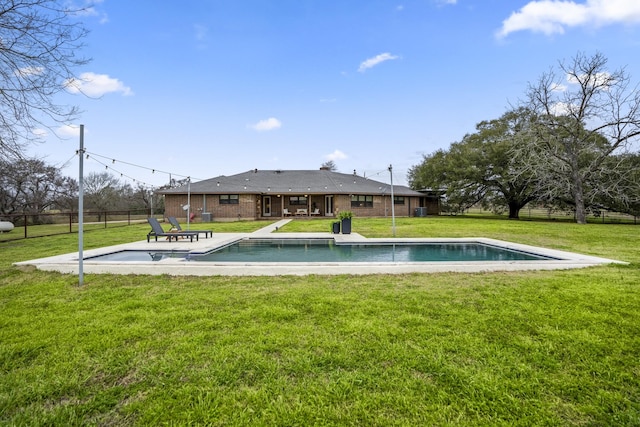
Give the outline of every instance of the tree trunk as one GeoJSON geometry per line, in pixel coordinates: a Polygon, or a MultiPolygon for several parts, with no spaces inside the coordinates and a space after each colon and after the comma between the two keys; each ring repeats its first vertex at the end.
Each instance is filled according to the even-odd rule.
{"type": "Polygon", "coordinates": [[[581,224],[586,224],[586,212],[584,200],[584,196],[583,183],[581,178],[577,172],[574,176],[574,191],[575,211],[575,215],[576,223],[581,224]]]}
{"type": "Polygon", "coordinates": [[[509,214],[508,218],[511,219],[519,219],[519,212],[521,208],[520,203],[511,202],[507,205],[509,205],[509,214]]]}

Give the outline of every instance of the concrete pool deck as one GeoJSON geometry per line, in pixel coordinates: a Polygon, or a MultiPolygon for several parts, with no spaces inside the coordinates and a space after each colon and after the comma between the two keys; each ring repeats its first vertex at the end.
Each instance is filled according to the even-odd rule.
{"type": "MultiPolygon", "coordinates": [[[[369,239],[355,233],[345,235],[327,233],[272,233],[291,220],[285,219],[251,233],[214,233],[212,237],[192,242],[186,239],[170,242],[161,237],[156,241],[142,241],[83,251],[83,272],[93,274],[115,274],[186,275],[200,276],[207,275],[259,276],[265,275],[272,276],[286,275],[387,274],[415,273],[509,271],[571,269],[621,262],[614,260],[485,238],[391,238],[369,239]],[[164,250],[187,251],[202,253],[246,238],[309,239],[320,238],[335,239],[336,243],[391,242],[475,242],[547,256],[558,260],[522,261],[438,262],[356,263],[242,263],[220,262],[190,262],[184,259],[171,258],[156,262],[126,261],[94,261],[85,258],[127,250],[155,251],[164,250]]],[[[79,269],[78,252],[15,263],[18,266],[34,266],[40,270],[77,274],[79,269]]],[[[205,228],[201,223],[197,228],[205,228]]]]}

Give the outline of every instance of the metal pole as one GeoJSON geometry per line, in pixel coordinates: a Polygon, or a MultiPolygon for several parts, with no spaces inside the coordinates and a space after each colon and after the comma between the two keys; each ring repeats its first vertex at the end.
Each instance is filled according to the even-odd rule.
{"type": "Polygon", "coordinates": [[[188,190],[187,209],[187,231],[191,230],[190,229],[190,177],[188,177],[188,190]]]}
{"type": "Polygon", "coordinates": [[[82,286],[84,281],[83,276],[83,185],[84,187],[83,178],[84,143],[84,125],[80,124],[80,145],[78,153],[79,155],[79,177],[78,184],[79,182],[78,216],[78,260],[79,264],[78,268],[79,282],[79,286],[82,286]]]}
{"type": "Polygon", "coordinates": [[[388,169],[390,173],[391,185],[391,200],[392,222],[392,234],[394,238],[396,235],[395,219],[394,198],[393,177],[392,169],[392,165],[390,165],[388,169]]]}

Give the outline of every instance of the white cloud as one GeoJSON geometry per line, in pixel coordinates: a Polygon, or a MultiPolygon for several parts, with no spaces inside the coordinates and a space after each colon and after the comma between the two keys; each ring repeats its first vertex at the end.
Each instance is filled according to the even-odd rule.
{"type": "MultiPolygon", "coordinates": [[[[56,134],[63,138],[68,137],[79,137],[79,131],[80,127],[77,125],[63,125],[56,130],[56,134]]],[[[86,127],[85,129],[85,134],[86,132],[86,127]]]]}
{"type": "Polygon", "coordinates": [[[335,161],[338,160],[343,160],[349,158],[346,154],[341,151],[336,149],[331,153],[324,156],[327,160],[335,161]]]}
{"type": "MultiPolygon", "coordinates": [[[[610,73],[606,72],[602,72],[590,76],[590,81],[586,84],[591,87],[595,87],[605,91],[609,90],[609,85],[613,83],[613,81],[610,73]]],[[[585,84],[588,75],[582,75],[577,78],[576,76],[567,74],[566,79],[567,84],[559,83],[553,83],[550,87],[551,92],[565,92],[569,89],[568,85],[585,84]]],[[[580,106],[561,101],[559,101],[551,105],[550,112],[555,115],[564,115],[571,114],[577,110],[580,106]]]]}
{"type": "Polygon", "coordinates": [[[564,102],[557,102],[550,105],[550,113],[553,115],[558,116],[562,116],[570,114],[573,108],[572,104],[564,102]]]}
{"type": "Polygon", "coordinates": [[[76,2],[70,1],[68,3],[70,8],[75,16],[88,17],[99,17],[100,24],[104,24],[109,22],[108,15],[104,12],[100,11],[97,6],[104,2],[102,0],[85,0],[76,2]]]}
{"type": "Polygon", "coordinates": [[[68,91],[74,94],[81,93],[93,97],[99,97],[105,94],[115,92],[119,92],[126,96],[133,95],[133,93],[131,89],[123,84],[119,79],[112,78],[105,74],[98,74],[91,72],[81,73],[79,78],[70,79],[65,84],[68,91]]]}
{"type": "Polygon", "coordinates": [[[249,126],[253,129],[257,131],[268,131],[277,129],[281,127],[282,123],[276,118],[271,117],[271,118],[266,119],[258,121],[256,124],[249,126]]]}
{"type": "Polygon", "coordinates": [[[14,71],[14,74],[18,77],[25,78],[32,75],[41,75],[45,72],[43,67],[24,67],[14,71]]]}
{"type": "Polygon", "coordinates": [[[497,37],[502,38],[513,32],[528,30],[535,32],[540,32],[547,35],[558,34],[563,34],[566,28],[580,26],[598,27],[615,23],[634,24],[640,24],[640,0],[587,0],[583,4],[572,0],[538,0],[529,2],[517,12],[513,12],[510,17],[503,21],[502,27],[497,33],[497,37]]]}
{"type": "Polygon", "coordinates": [[[358,69],[359,72],[363,72],[370,68],[371,68],[383,62],[390,60],[394,60],[399,58],[398,56],[387,53],[382,53],[366,60],[361,63],[358,69]]]}
{"type": "Polygon", "coordinates": [[[601,72],[589,76],[585,75],[582,75],[577,78],[572,75],[567,75],[567,81],[572,84],[579,84],[582,82],[586,82],[589,78],[588,86],[601,87],[607,87],[614,82],[613,81],[611,74],[607,72],[601,72]]]}

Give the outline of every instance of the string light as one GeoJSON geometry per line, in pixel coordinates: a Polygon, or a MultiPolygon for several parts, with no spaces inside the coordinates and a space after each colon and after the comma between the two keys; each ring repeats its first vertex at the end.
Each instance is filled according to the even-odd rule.
{"type": "MultiPolygon", "coordinates": [[[[204,179],[200,178],[192,178],[192,177],[145,166],[106,156],[97,153],[89,152],[85,148],[86,159],[93,158],[98,163],[104,166],[107,171],[110,167],[113,172],[120,173],[121,177],[126,178],[136,183],[140,183],[153,189],[154,186],[138,179],[132,177],[117,170],[98,160],[99,157],[112,164],[119,163],[137,168],[147,170],[154,174],[157,172],[168,175],[170,184],[173,182],[175,177],[183,178],[191,182],[192,180],[201,181],[204,179]]],[[[249,186],[250,178],[245,178],[245,183],[244,188],[255,188],[254,186],[250,185],[249,186]]],[[[218,180],[215,185],[219,186],[222,184],[218,180]]],[[[306,190],[311,191],[310,186],[306,190]]],[[[293,191],[290,187],[288,190],[293,191]]],[[[341,182],[339,186],[343,186],[341,182]]]]}
{"type": "MultiPolygon", "coordinates": [[[[97,163],[98,163],[104,166],[105,166],[105,170],[111,170],[115,172],[120,174],[120,177],[125,178],[131,180],[135,185],[135,183],[139,183],[143,185],[145,187],[151,188],[155,187],[153,185],[140,180],[125,174],[122,172],[113,168],[97,159],[93,158],[97,163]]],[[[89,155],[87,155],[87,158],[89,158],[89,155]]]]}
{"type": "MultiPolygon", "coordinates": [[[[119,163],[150,171],[153,173],[157,172],[159,173],[163,173],[167,175],[174,176],[182,178],[189,178],[189,176],[161,170],[157,168],[153,168],[125,161],[119,159],[115,159],[111,157],[104,156],[100,154],[91,152],[87,152],[89,156],[89,153],[95,160],[97,156],[97,158],[101,158],[112,162],[114,165],[116,161],[119,163]]],[[[199,181],[203,179],[200,178],[192,178],[199,181]]]]}
{"type": "MultiPolygon", "coordinates": [[[[153,175],[157,172],[169,175],[170,183],[173,181],[172,176],[175,177],[185,178],[191,182],[191,177],[161,170],[144,166],[105,156],[96,153],[88,152],[85,148],[86,160],[91,158],[99,164],[105,166],[105,170],[110,170],[121,175],[119,176],[130,180],[135,184],[139,183],[148,188],[154,188],[154,185],[150,184],[128,175],[99,160],[99,158],[108,162],[112,165],[116,163],[116,162],[142,169],[149,170],[153,175]]],[[[76,150],[76,155],[79,154],[79,150],[76,150]]],[[[202,179],[194,178],[198,180],[202,179]]]]}

